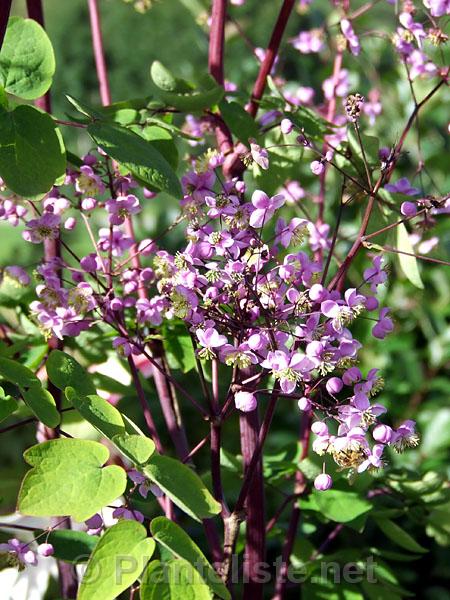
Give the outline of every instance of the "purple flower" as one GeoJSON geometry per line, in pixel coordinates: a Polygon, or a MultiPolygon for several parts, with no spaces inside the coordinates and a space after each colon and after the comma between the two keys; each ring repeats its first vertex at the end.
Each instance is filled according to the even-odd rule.
{"type": "Polygon", "coordinates": [[[131,215],[139,213],[141,209],[138,198],[131,194],[124,196],[119,196],[116,198],[108,200],[105,204],[107,210],[109,214],[109,222],[113,225],[120,225],[131,215]]]}
{"type": "Polygon", "coordinates": [[[265,192],[256,189],[253,193],[251,200],[254,209],[250,217],[249,223],[253,227],[258,228],[263,226],[273,215],[276,209],[280,208],[285,202],[285,198],[283,194],[278,194],[270,198],[265,192]]]}
{"type": "Polygon", "coordinates": [[[35,553],[29,548],[29,544],[22,543],[16,538],[8,539],[8,543],[4,543],[0,544],[0,552],[7,552],[13,554],[21,564],[25,565],[37,566],[37,559],[35,553]]]}
{"type": "Polygon", "coordinates": [[[420,438],[415,429],[416,423],[412,420],[407,420],[401,424],[399,428],[394,431],[391,443],[398,452],[402,452],[406,448],[411,447],[415,447],[420,443],[420,438]]]}
{"type": "Polygon", "coordinates": [[[280,242],[283,247],[287,248],[293,239],[295,244],[300,244],[303,240],[304,235],[308,232],[308,221],[301,218],[295,217],[287,225],[284,219],[278,219],[275,229],[277,235],[276,239],[276,243],[280,242]]]}
{"type": "Polygon", "coordinates": [[[388,308],[382,308],[380,311],[378,323],[372,328],[372,333],[376,338],[380,339],[384,339],[389,333],[393,331],[394,327],[392,320],[387,315],[391,309],[388,308]]]}
{"type": "Polygon", "coordinates": [[[269,167],[269,162],[268,153],[265,148],[262,148],[257,144],[251,141],[250,146],[250,153],[252,158],[254,162],[260,166],[263,170],[267,170],[269,167]]]}
{"type": "Polygon", "coordinates": [[[420,194],[420,190],[411,186],[409,182],[408,178],[404,177],[400,179],[394,184],[386,184],[385,189],[390,192],[397,193],[401,193],[401,194],[414,196],[415,195],[420,194]]]}
{"type": "Polygon", "coordinates": [[[112,233],[111,240],[110,237],[110,232],[109,228],[101,228],[99,231],[99,236],[98,247],[100,251],[108,252],[111,246],[112,248],[112,255],[115,257],[119,257],[123,255],[124,251],[133,246],[133,240],[129,237],[125,236],[118,228],[114,227],[112,233]]]}
{"type": "Polygon", "coordinates": [[[299,410],[304,411],[309,411],[311,408],[311,403],[310,401],[306,396],[302,397],[298,400],[298,406],[299,410]]]}
{"type": "Polygon", "coordinates": [[[423,0],[423,4],[429,9],[432,16],[436,17],[440,17],[447,14],[450,14],[450,0],[423,0]]]}
{"type": "Polygon", "coordinates": [[[98,513],[97,513],[84,522],[87,527],[87,531],[88,535],[98,535],[102,530],[104,524],[102,516],[98,513]]]}
{"type": "Polygon", "coordinates": [[[319,29],[315,29],[308,31],[301,31],[296,37],[291,39],[290,42],[295,49],[304,54],[320,52],[324,45],[323,40],[323,32],[319,29]]]}
{"type": "Polygon", "coordinates": [[[291,355],[281,350],[269,352],[266,359],[260,364],[263,368],[271,370],[274,377],[280,381],[280,386],[283,392],[287,394],[294,392],[298,382],[302,379],[304,375],[314,369],[316,365],[314,361],[300,353],[294,353],[291,355]]]}
{"type": "Polygon", "coordinates": [[[377,291],[377,285],[384,283],[387,279],[387,275],[384,269],[382,264],[383,258],[380,254],[374,257],[372,266],[364,270],[364,278],[365,282],[369,283],[372,291],[375,292],[377,291]]]}
{"type": "Polygon", "coordinates": [[[47,212],[45,212],[40,218],[29,220],[26,224],[28,229],[22,233],[22,237],[27,241],[35,244],[43,242],[46,239],[56,239],[59,235],[59,228],[61,219],[59,215],[47,212]]]}
{"type": "Polygon", "coordinates": [[[85,165],[80,167],[80,175],[76,178],[75,187],[76,191],[85,195],[92,197],[101,194],[105,191],[105,187],[100,177],[97,175],[95,173],[91,166],[85,165]]]}
{"type": "Polygon", "coordinates": [[[16,285],[21,286],[26,286],[30,284],[31,280],[29,276],[23,268],[15,265],[11,265],[4,268],[4,276],[13,281],[16,285]]]}
{"type": "Polygon", "coordinates": [[[352,288],[345,291],[345,303],[332,300],[326,300],[321,303],[321,312],[332,320],[332,326],[336,332],[340,333],[346,325],[350,323],[361,311],[364,307],[365,297],[362,295],[357,293],[356,289],[352,288]]]}
{"type": "Polygon", "coordinates": [[[236,408],[244,412],[250,412],[256,409],[257,405],[257,400],[254,394],[249,392],[244,391],[240,391],[235,394],[234,400],[236,408]]]}
{"type": "Polygon", "coordinates": [[[358,473],[363,472],[368,469],[377,469],[383,467],[383,462],[381,458],[384,448],[384,444],[375,444],[372,449],[367,452],[367,457],[357,468],[358,473]]]}
{"type": "Polygon", "coordinates": [[[347,19],[341,19],[340,23],[342,32],[346,39],[351,52],[355,56],[359,55],[361,47],[360,46],[359,40],[354,31],[351,22],[347,19]]]}
{"type": "Polygon", "coordinates": [[[144,515],[139,511],[134,509],[130,510],[125,507],[119,507],[114,510],[112,514],[112,518],[123,519],[134,520],[143,523],[144,521],[144,515]]]}
{"type": "Polygon", "coordinates": [[[339,97],[343,97],[347,95],[349,91],[350,87],[349,78],[348,80],[349,72],[345,69],[341,69],[338,76],[336,82],[333,77],[324,80],[322,87],[326,100],[331,100],[335,96],[339,97]]]}
{"type": "Polygon", "coordinates": [[[341,420],[345,423],[349,430],[356,427],[362,427],[364,429],[373,424],[378,416],[386,412],[386,408],[380,404],[375,404],[371,405],[369,399],[365,394],[359,393],[354,396],[350,404],[341,406],[338,409],[338,413],[341,420]]]}
{"type": "Polygon", "coordinates": [[[124,357],[128,357],[132,354],[140,354],[140,350],[137,349],[135,345],[129,342],[126,338],[120,337],[116,337],[113,341],[112,345],[116,349],[119,354],[124,357]]]}
{"type": "Polygon", "coordinates": [[[426,38],[426,33],[422,25],[418,23],[415,23],[411,14],[406,12],[404,12],[399,15],[399,20],[403,27],[413,34],[416,40],[418,47],[421,48],[423,39],[426,38]]]}
{"type": "Polygon", "coordinates": [[[413,50],[409,55],[406,60],[410,68],[410,76],[412,80],[419,76],[426,75],[433,76],[437,73],[437,68],[435,64],[428,60],[428,57],[420,50],[413,50]]]}
{"type": "Polygon", "coordinates": [[[227,339],[225,335],[220,335],[216,329],[212,327],[208,327],[207,329],[197,329],[196,333],[199,343],[202,348],[198,353],[201,358],[213,358],[216,356],[215,351],[216,348],[219,348],[227,344],[227,339]]]}

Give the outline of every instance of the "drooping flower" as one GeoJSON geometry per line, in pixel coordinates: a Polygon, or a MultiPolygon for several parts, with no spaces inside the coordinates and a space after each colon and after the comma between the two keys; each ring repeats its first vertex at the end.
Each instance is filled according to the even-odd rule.
{"type": "Polygon", "coordinates": [[[59,227],[61,219],[59,215],[47,212],[45,212],[41,217],[27,221],[26,225],[28,229],[22,232],[22,236],[24,240],[36,244],[43,242],[46,239],[56,239],[59,234],[59,227]]]}
{"type": "Polygon", "coordinates": [[[240,391],[235,394],[234,399],[236,408],[244,412],[250,412],[256,409],[257,405],[257,401],[256,396],[252,393],[244,391],[240,391]]]}
{"type": "Polygon", "coordinates": [[[265,192],[256,189],[253,193],[251,200],[254,209],[250,217],[249,223],[253,227],[258,228],[263,226],[263,224],[270,220],[276,210],[284,204],[285,198],[283,194],[278,194],[270,198],[265,192]]]}

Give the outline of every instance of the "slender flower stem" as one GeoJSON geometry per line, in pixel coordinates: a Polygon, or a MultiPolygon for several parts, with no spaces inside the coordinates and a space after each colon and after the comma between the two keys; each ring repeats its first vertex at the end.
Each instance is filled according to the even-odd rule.
{"type": "Polygon", "coordinates": [[[98,4],[97,0],[88,0],[89,13],[91,28],[93,48],[99,87],[101,101],[104,106],[111,104],[111,95],[106,62],[103,41],[98,4]]]}
{"type": "Polygon", "coordinates": [[[274,65],[285,29],[296,0],[284,0],[277,20],[275,24],[269,44],[266,51],[253,89],[249,106],[247,110],[254,117],[256,116],[259,103],[263,95],[266,85],[268,77],[274,65]]]}
{"type": "Polygon", "coordinates": [[[258,579],[258,573],[259,565],[265,561],[265,503],[264,482],[261,456],[260,452],[257,461],[252,464],[252,460],[256,453],[258,445],[259,422],[258,409],[240,414],[241,451],[244,465],[244,473],[247,477],[252,467],[252,484],[248,491],[245,504],[246,520],[246,543],[244,555],[244,575],[245,579],[243,595],[243,600],[257,600],[263,598],[263,585],[258,579]]]}
{"type": "Polygon", "coordinates": [[[212,7],[209,45],[208,64],[210,74],[214,77],[219,85],[223,86],[224,82],[224,32],[226,20],[227,4],[227,0],[213,0],[212,7]]]}
{"type": "MultiPolygon", "coordinates": [[[[63,561],[57,561],[59,579],[60,591],[63,598],[76,598],[78,587],[78,577],[75,567],[63,561]]],[[[44,243],[44,258],[45,262],[55,261],[61,261],[61,240],[59,235],[56,239],[45,238],[44,243]]],[[[44,17],[42,0],[27,0],[27,6],[28,16],[44,28],[44,17]]],[[[51,113],[51,103],[50,90],[45,95],[35,100],[35,105],[42,110],[48,113],[51,113]]],[[[62,392],[48,380],[48,390],[53,397],[58,411],[61,412],[62,402],[62,392]]],[[[61,520],[54,517],[50,520],[54,528],[65,529],[71,529],[71,521],[70,517],[65,517],[61,520]]],[[[60,437],[60,431],[59,426],[53,429],[44,426],[44,434],[47,440],[56,439],[60,437]]],[[[54,349],[63,350],[63,342],[54,336],[49,339],[48,346],[50,351],[54,349]]],[[[59,279],[62,280],[62,268],[58,268],[56,272],[59,279]]]]}
{"type": "MultiPolygon", "coordinates": [[[[300,509],[297,502],[292,511],[282,552],[282,562],[278,575],[275,588],[275,594],[272,600],[282,600],[287,582],[288,569],[300,519],[300,509]]],[[[302,449],[300,459],[303,460],[307,456],[308,452],[312,415],[311,410],[303,415],[300,426],[300,431],[299,436],[302,449]]],[[[303,474],[300,469],[296,471],[294,494],[298,497],[303,493],[305,488],[305,482],[303,474]]]]}

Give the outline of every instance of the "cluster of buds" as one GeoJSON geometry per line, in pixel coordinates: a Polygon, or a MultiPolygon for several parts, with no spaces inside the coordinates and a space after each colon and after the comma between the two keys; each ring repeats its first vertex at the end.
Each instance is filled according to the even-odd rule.
{"type": "Polygon", "coordinates": [[[360,116],[360,115],[365,99],[361,94],[357,93],[355,94],[351,94],[346,98],[345,105],[345,110],[350,121],[356,122],[360,116]]]}

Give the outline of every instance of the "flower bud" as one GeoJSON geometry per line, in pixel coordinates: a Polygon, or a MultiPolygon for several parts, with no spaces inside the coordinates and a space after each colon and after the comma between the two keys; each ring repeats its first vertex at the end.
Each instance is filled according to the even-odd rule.
{"type": "Polygon", "coordinates": [[[327,474],[323,473],[322,473],[315,478],[314,482],[314,486],[316,490],[321,491],[325,491],[331,488],[333,483],[331,476],[327,474]]]}
{"type": "Polygon", "coordinates": [[[325,168],[324,164],[320,161],[316,160],[311,162],[310,167],[313,174],[318,175],[322,174],[324,172],[325,168]]]}
{"type": "Polygon", "coordinates": [[[351,367],[343,374],[342,379],[345,385],[350,385],[353,383],[360,381],[362,377],[362,375],[360,371],[357,367],[351,367]]]}
{"type": "Polygon", "coordinates": [[[393,432],[392,428],[387,425],[379,424],[373,430],[372,434],[375,441],[385,444],[388,444],[391,440],[393,436],[393,432]]]}
{"type": "Polygon", "coordinates": [[[401,204],[400,210],[402,215],[409,217],[414,216],[417,212],[417,207],[415,203],[407,201],[406,201],[401,204]]]}
{"type": "Polygon", "coordinates": [[[96,205],[96,202],[95,198],[87,197],[88,198],[84,198],[81,202],[81,208],[86,211],[90,211],[94,209],[96,205]]]}
{"type": "Polygon", "coordinates": [[[311,427],[311,431],[317,435],[322,436],[328,435],[328,428],[326,424],[320,421],[317,421],[313,423],[311,427]]]}
{"type": "Polygon", "coordinates": [[[54,553],[54,549],[51,543],[43,543],[38,546],[37,550],[40,555],[45,557],[52,556],[54,553]]]}
{"type": "Polygon", "coordinates": [[[283,134],[288,134],[292,131],[294,126],[291,120],[286,118],[282,119],[282,120],[280,124],[280,128],[283,134]]]}
{"type": "Polygon", "coordinates": [[[341,391],[343,387],[343,383],[341,379],[337,377],[332,377],[327,381],[326,386],[326,390],[331,394],[337,394],[341,391]]]}
{"type": "Polygon", "coordinates": [[[257,405],[257,401],[255,395],[249,392],[240,391],[235,394],[235,407],[243,412],[249,412],[254,411],[257,405]]]}
{"type": "Polygon", "coordinates": [[[309,411],[311,408],[311,404],[310,400],[306,397],[303,397],[298,400],[298,406],[299,410],[304,411],[309,411]]]}
{"type": "Polygon", "coordinates": [[[68,217],[64,223],[64,228],[69,231],[72,231],[75,227],[77,223],[76,219],[73,217],[68,217]]]}

